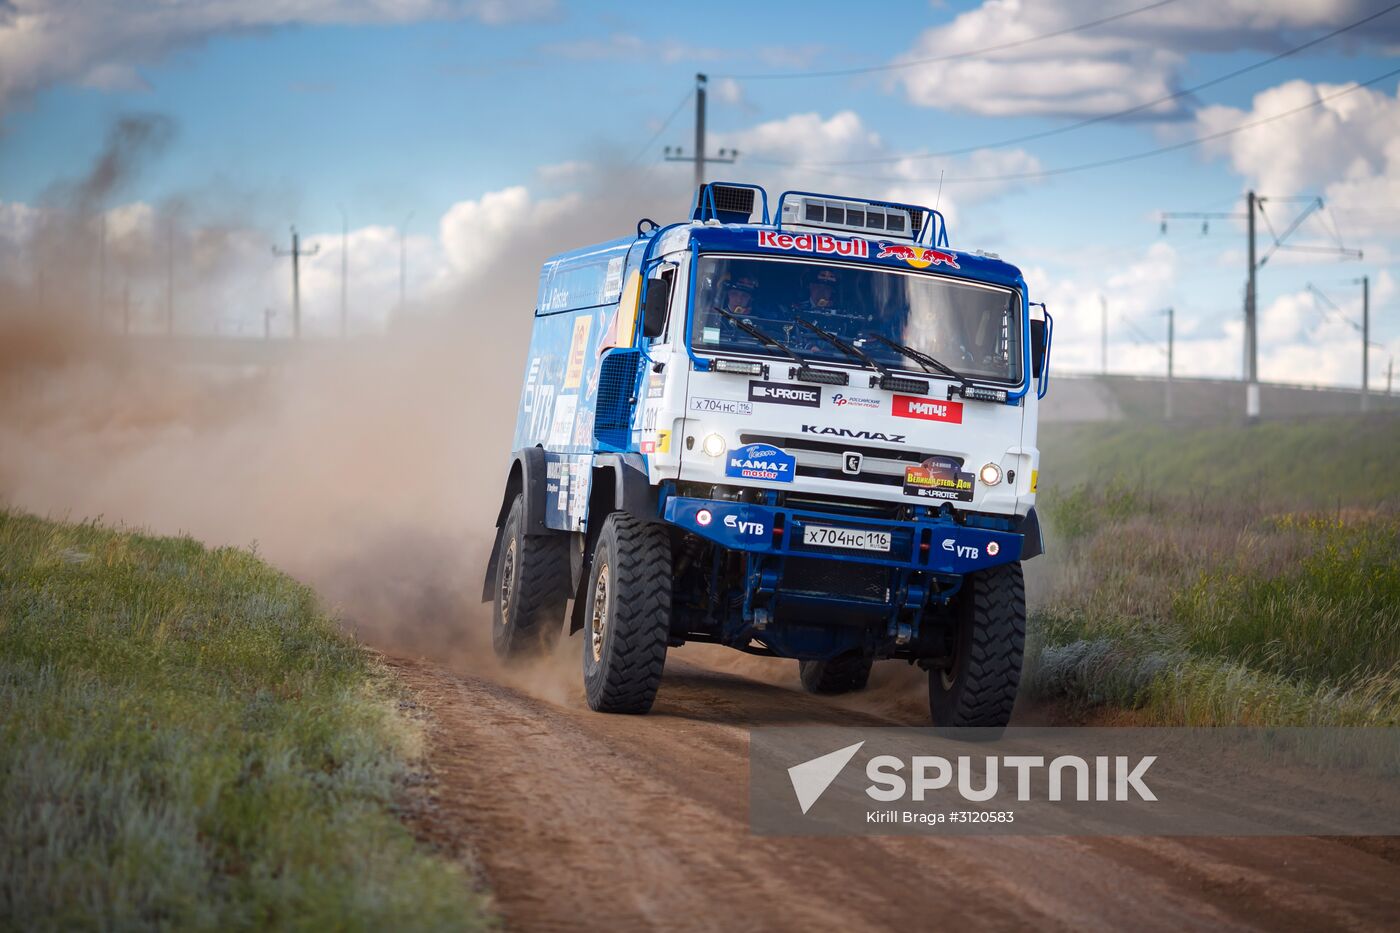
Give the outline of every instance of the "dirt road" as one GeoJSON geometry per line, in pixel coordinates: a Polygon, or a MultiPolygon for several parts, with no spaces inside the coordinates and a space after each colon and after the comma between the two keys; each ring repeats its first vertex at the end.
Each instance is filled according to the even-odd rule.
{"type": "Polygon", "coordinates": [[[878,684],[870,697],[839,704],[801,693],[781,662],[730,661],[709,648],[673,651],[653,714],[646,717],[602,716],[585,709],[573,665],[559,660],[534,673],[455,673],[425,661],[391,661],[433,715],[439,832],[461,833],[474,849],[512,929],[904,929],[957,924],[977,929],[1033,926],[1081,929],[1282,928],[1393,928],[1400,916],[1400,865],[1393,850],[1321,839],[771,838],[750,836],[747,826],[747,729],[760,724],[921,724],[904,682],[878,684]]]}

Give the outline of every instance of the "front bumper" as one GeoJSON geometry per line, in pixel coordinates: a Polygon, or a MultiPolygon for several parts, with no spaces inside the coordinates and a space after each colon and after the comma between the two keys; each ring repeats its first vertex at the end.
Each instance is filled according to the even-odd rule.
{"type": "Polygon", "coordinates": [[[683,497],[667,498],[661,515],[666,521],[730,549],[752,553],[807,557],[960,575],[1020,560],[1024,536],[1016,533],[990,530],[936,521],[892,521],[801,509],[683,497]],[[887,532],[892,536],[889,552],[836,548],[804,543],[804,529],[809,525],[887,532]]]}

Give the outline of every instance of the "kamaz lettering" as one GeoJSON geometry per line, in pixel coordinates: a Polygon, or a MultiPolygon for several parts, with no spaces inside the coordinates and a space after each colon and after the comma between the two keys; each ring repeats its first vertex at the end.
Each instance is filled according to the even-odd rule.
{"type": "Polygon", "coordinates": [[[854,429],[811,425],[803,424],[802,429],[803,433],[826,435],[847,438],[860,439],[893,443],[904,443],[907,435],[901,434],[891,434],[854,429]]]}

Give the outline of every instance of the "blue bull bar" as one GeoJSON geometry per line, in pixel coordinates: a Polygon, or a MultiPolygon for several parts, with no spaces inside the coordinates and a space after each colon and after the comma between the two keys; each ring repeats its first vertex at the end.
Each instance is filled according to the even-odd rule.
{"type": "MultiPolygon", "coordinates": [[[[964,526],[942,521],[897,521],[774,506],[672,496],[665,501],[663,519],[725,547],[750,553],[810,557],[953,575],[961,575],[1020,560],[1023,538],[1022,534],[964,526]],[[807,542],[808,528],[834,529],[840,532],[872,532],[889,534],[889,549],[868,549],[858,546],[832,546],[807,542]]],[[[845,537],[821,530],[816,534],[826,539],[845,537]]],[[[865,536],[866,546],[874,548],[883,543],[865,536]]]]}

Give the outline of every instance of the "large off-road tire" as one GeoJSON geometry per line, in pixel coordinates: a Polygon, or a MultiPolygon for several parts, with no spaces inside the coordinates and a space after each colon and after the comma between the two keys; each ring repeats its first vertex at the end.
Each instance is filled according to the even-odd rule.
{"type": "Polygon", "coordinates": [[[499,658],[510,660],[546,653],[558,639],[562,627],[570,580],[568,536],[564,534],[528,535],[524,533],[525,507],[523,496],[516,495],[502,528],[496,571],[492,632],[493,649],[499,658]]]}
{"type": "Polygon", "coordinates": [[[799,662],[799,671],[802,685],[809,693],[833,695],[863,690],[867,685],[874,659],[857,652],[848,652],[828,660],[804,660],[799,662]]]}
{"type": "Polygon", "coordinates": [[[583,669],[588,706],[596,711],[616,713],[645,713],[651,708],[662,676],[670,628],[672,572],[670,537],[664,525],[643,523],[623,512],[614,512],[605,519],[594,550],[584,612],[583,669]]]}
{"type": "Polygon", "coordinates": [[[1019,686],[1024,646],[1026,612],[1022,570],[1019,562],[967,575],[954,606],[955,625],[949,643],[952,659],[951,667],[929,670],[929,696],[933,725],[940,727],[1003,727],[1008,724],[1019,686]]]}

